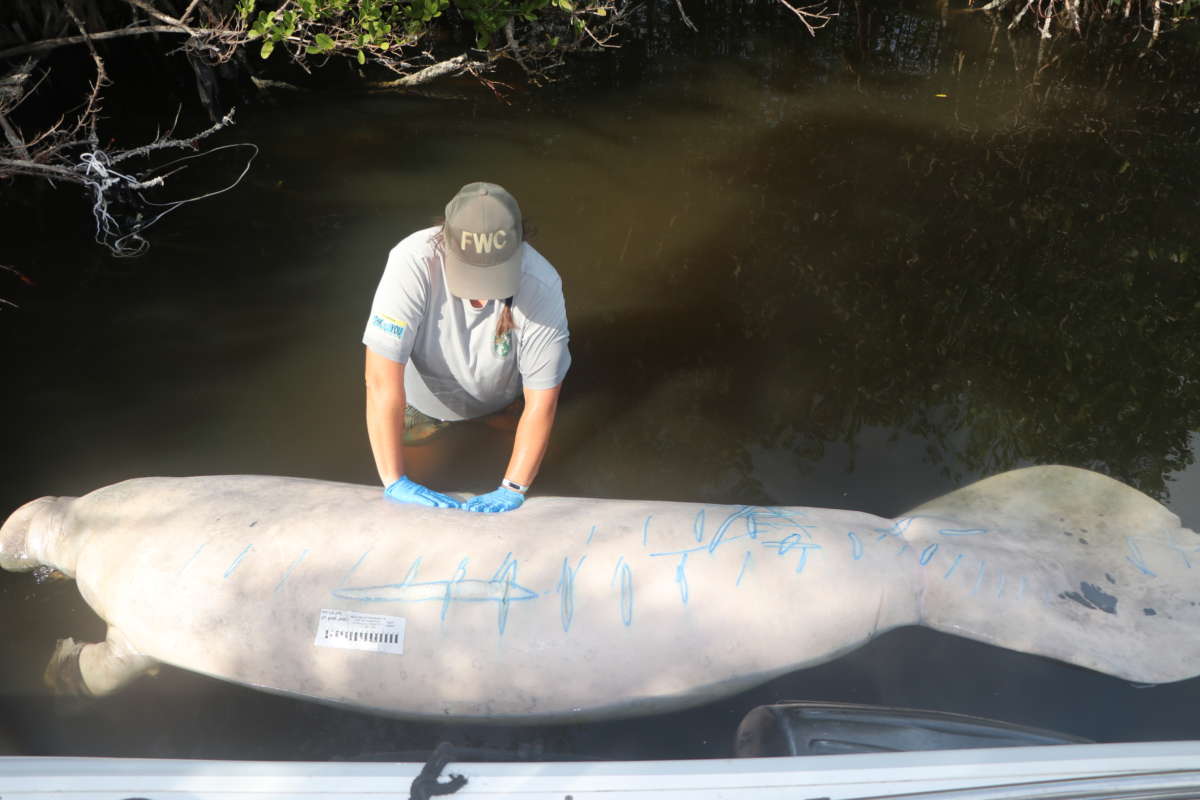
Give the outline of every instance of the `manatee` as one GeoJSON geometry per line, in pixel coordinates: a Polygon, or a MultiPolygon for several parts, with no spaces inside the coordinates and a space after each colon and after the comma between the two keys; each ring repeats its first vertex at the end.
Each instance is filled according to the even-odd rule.
{"type": "Polygon", "coordinates": [[[1116,480],[1069,466],[1041,466],[1012,471],[974,483],[889,520],[853,510],[532,496],[519,511],[491,515],[390,503],[373,487],[270,475],[130,479],[77,498],[43,497],[18,508],[0,529],[0,566],[11,571],[47,566],[73,578],[83,599],[109,624],[104,643],[61,642],[47,671],[57,686],[101,696],[163,663],[262,690],[396,717],[519,724],[607,719],[659,713],[701,704],[837,657],[898,626],[917,625],[1063,661],[1143,684],[1176,681],[1200,674],[1200,539],[1164,506],[1116,480]]]}

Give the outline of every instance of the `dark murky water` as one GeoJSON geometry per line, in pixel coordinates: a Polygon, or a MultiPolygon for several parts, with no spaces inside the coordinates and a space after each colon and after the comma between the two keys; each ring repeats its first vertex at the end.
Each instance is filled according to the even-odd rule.
{"type": "MultiPolygon", "coordinates": [[[[375,478],[362,421],[360,330],[388,248],[403,235],[430,222],[459,184],[484,177],[512,188],[538,230],[535,242],[559,269],[566,288],[575,361],[537,491],[552,494],[849,507],[889,516],[979,477],[1030,463],[1065,463],[1102,470],[1168,503],[1193,528],[1200,524],[1200,390],[1200,244],[1196,232],[1200,103],[1194,79],[1172,75],[1154,58],[1109,71],[1099,58],[1055,62],[1036,74],[1036,45],[973,18],[877,11],[809,38],[781,17],[766,36],[751,14],[720,16],[713,2],[709,38],[689,40],[660,26],[580,79],[501,102],[468,86],[465,97],[323,96],[245,109],[226,142],[255,141],[263,151],[237,191],[181,210],[152,231],[153,250],[138,262],[113,262],[35,220],[5,231],[5,259],[33,273],[54,259],[80,263],[85,285],[62,297],[11,288],[27,311],[8,318],[0,510],[44,494],[76,495],[131,476],[270,472],[373,484],[375,478]]],[[[104,628],[68,583],[36,584],[30,576],[0,576],[0,752],[234,758],[369,758],[430,749],[440,738],[527,756],[656,758],[728,755],[737,721],[755,704],[783,699],[833,699],[977,713],[1108,741],[1200,737],[1200,680],[1146,689],[1072,667],[922,630],[897,630],[842,658],[712,706],[650,720],[536,729],[476,728],[406,724],[264,695],[168,668],[115,697],[82,706],[47,695],[40,671],[57,637],[100,638],[104,628]]],[[[489,489],[503,467],[509,442],[499,433],[471,423],[413,454],[412,471],[438,488],[489,489]]],[[[228,150],[176,185],[204,190],[241,166],[228,150]]]]}

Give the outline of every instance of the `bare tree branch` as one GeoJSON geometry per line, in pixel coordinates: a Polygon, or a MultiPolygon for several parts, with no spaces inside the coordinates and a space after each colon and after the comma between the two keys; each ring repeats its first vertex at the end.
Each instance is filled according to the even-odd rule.
{"type": "Polygon", "coordinates": [[[179,19],[180,23],[185,24],[188,18],[201,0],[192,0],[182,13],[179,19]]]}
{"type": "Polygon", "coordinates": [[[682,0],[676,0],[676,4],[681,18],[687,27],[689,27],[693,32],[698,31],[698,28],[686,13],[682,4],[682,0]]]}
{"type": "Polygon", "coordinates": [[[418,71],[395,80],[371,83],[371,88],[410,88],[422,85],[442,77],[459,74],[467,70],[470,62],[467,54],[462,54],[452,58],[444,60],[418,71]]]}
{"type": "Polygon", "coordinates": [[[144,25],[83,35],[61,37],[34,42],[0,51],[0,60],[28,54],[50,51],[62,47],[84,43],[90,40],[94,42],[125,37],[161,33],[227,40],[235,37],[238,41],[245,37],[238,33],[232,36],[230,31],[225,29],[193,28],[181,25],[144,25]]]}
{"type": "Polygon", "coordinates": [[[794,5],[786,0],[778,0],[784,6],[794,13],[811,35],[815,35],[817,30],[825,27],[836,16],[836,12],[829,12],[827,3],[823,0],[804,6],[794,5]]]}
{"type": "Polygon", "coordinates": [[[150,16],[163,22],[173,26],[183,27],[181,20],[172,17],[160,11],[144,0],[125,0],[125,2],[144,11],[150,16]]]}
{"type": "Polygon", "coordinates": [[[23,160],[0,158],[0,177],[19,175],[45,178],[51,180],[62,180],[74,183],[81,184],[85,182],[82,176],[71,169],[66,167],[39,163],[29,160],[23,160]]]}
{"type": "MultiPolygon", "coordinates": [[[[111,158],[111,163],[116,164],[130,158],[145,156],[153,152],[164,149],[188,149],[195,150],[201,140],[233,124],[234,111],[230,110],[222,119],[203,131],[191,137],[180,139],[163,139],[159,138],[149,144],[123,152],[111,158]]],[[[174,131],[172,127],[167,135],[174,131]]]]}

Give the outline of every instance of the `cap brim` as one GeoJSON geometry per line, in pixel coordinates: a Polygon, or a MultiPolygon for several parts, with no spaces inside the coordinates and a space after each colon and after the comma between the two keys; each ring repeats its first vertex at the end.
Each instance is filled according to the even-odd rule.
{"type": "Polygon", "coordinates": [[[444,260],[448,288],[453,295],[466,299],[504,299],[516,295],[520,282],[523,248],[518,247],[513,257],[502,263],[485,267],[472,265],[455,258],[453,254],[447,250],[444,260]]]}

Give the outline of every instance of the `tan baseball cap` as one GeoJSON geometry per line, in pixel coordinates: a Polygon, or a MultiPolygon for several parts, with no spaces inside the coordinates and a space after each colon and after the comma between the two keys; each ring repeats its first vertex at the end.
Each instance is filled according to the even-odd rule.
{"type": "Polygon", "coordinates": [[[511,194],[499,185],[483,182],[464,185],[446,207],[444,228],[446,277],[450,292],[457,297],[469,299],[502,299],[514,296],[520,283],[523,233],[520,208],[511,194]]]}

